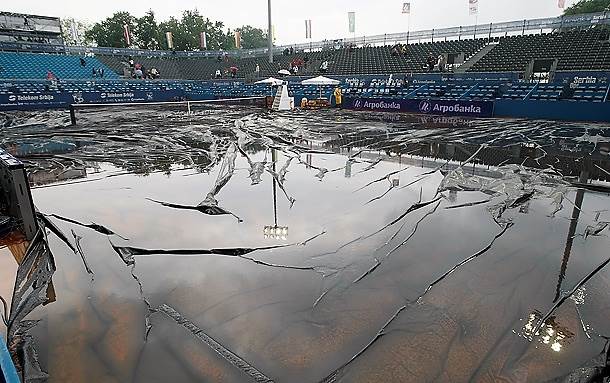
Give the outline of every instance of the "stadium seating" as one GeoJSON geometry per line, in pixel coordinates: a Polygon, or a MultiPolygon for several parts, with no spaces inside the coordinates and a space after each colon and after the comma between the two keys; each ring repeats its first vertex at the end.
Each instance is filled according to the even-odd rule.
{"type": "Polygon", "coordinates": [[[557,70],[595,70],[610,69],[610,44],[608,30],[604,28],[593,28],[585,30],[573,30],[556,33],[503,37],[499,39],[499,44],[468,70],[470,72],[524,72],[532,59],[558,59],[557,70]]]}
{"type": "MultiPolygon", "coordinates": [[[[235,57],[230,55],[226,57],[185,57],[181,56],[155,57],[152,53],[148,56],[134,56],[133,60],[147,68],[156,68],[164,79],[206,80],[213,78],[216,71],[220,70],[225,78],[229,77],[228,72],[233,65],[238,68],[237,78],[253,78],[258,64],[261,77],[274,76],[282,69],[290,69],[292,60],[301,59],[307,63],[297,74],[304,75],[320,74],[320,64],[327,60],[329,64],[326,75],[369,75],[399,73],[421,73],[427,71],[426,60],[429,54],[436,58],[441,54],[464,54],[466,59],[472,57],[492,41],[498,44],[480,58],[474,58],[467,72],[515,72],[524,73],[534,59],[557,59],[557,70],[610,70],[610,44],[608,30],[600,27],[583,30],[569,30],[557,33],[496,37],[491,40],[486,38],[429,42],[411,42],[402,54],[393,54],[391,46],[378,46],[350,47],[274,56],[274,63],[268,63],[266,57],[235,57]]],[[[100,55],[95,58],[86,57],[87,67],[81,67],[76,56],[16,53],[0,53],[0,78],[44,78],[48,70],[52,70],[58,77],[76,79],[91,78],[91,67],[104,67],[108,78],[120,77],[129,67],[129,56],[100,55]]],[[[479,89],[481,95],[468,97],[491,97],[490,93],[479,89]]],[[[452,94],[450,89],[444,89],[452,94]]]]}
{"type": "Polygon", "coordinates": [[[602,102],[605,98],[608,92],[608,88],[606,85],[586,84],[579,84],[577,87],[571,90],[572,94],[571,99],[578,101],[585,101],[602,102]]]}
{"type": "Polygon", "coordinates": [[[106,78],[118,78],[118,74],[100,62],[97,58],[85,57],[86,66],[81,66],[79,57],[75,56],[47,54],[0,52],[0,79],[45,79],[49,70],[53,72],[55,76],[61,79],[84,79],[92,77],[92,69],[104,69],[106,78]]]}

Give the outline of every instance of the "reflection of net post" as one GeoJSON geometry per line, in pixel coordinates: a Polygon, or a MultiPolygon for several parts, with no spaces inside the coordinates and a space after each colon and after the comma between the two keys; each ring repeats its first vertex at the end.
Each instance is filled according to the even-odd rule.
{"type": "Polygon", "coordinates": [[[266,239],[286,240],[288,236],[288,227],[286,226],[280,226],[275,225],[271,226],[265,226],[263,232],[265,240],[266,239]]]}
{"type": "Polygon", "coordinates": [[[345,178],[351,178],[352,174],[352,162],[349,160],[348,159],[345,169],[345,178]]]}

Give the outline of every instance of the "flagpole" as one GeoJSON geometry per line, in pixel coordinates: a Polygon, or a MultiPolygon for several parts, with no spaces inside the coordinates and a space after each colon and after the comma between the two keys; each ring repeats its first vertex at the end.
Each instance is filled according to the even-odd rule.
{"type": "Polygon", "coordinates": [[[273,63],[274,62],[273,53],[273,38],[272,23],[271,4],[271,0],[268,0],[268,47],[269,59],[269,63],[273,63]]]}

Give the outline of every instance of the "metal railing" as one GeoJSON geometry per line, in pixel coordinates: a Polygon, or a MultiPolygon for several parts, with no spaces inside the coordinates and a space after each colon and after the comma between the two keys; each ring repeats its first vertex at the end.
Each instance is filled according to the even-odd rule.
{"type": "MultiPolygon", "coordinates": [[[[339,47],[350,44],[354,45],[381,44],[419,40],[429,40],[449,38],[476,37],[485,37],[505,33],[524,33],[529,31],[558,30],[568,28],[582,28],[605,24],[610,24],[610,12],[602,12],[588,14],[495,23],[470,25],[446,28],[358,37],[283,45],[274,47],[274,53],[279,54],[289,47],[298,50],[313,51],[322,50],[330,46],[339,47]]],[[[66,53],[76,55],[85,55],[89,54],[100,55],[143,56],[164,58],[175,57],[215,57],[226,54],[240,58],[262,56],[268,54],[268,48],[252,49],[244,49],[228,51],[172,51],[98,47],[52,45],[25,43],[0,43],[0,50],[22,50],[26,51],[37,49],[46,52],[66,53]]]]}

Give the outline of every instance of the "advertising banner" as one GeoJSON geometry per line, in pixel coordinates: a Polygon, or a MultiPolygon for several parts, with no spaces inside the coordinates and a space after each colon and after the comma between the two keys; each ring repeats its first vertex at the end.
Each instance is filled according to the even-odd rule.
{"type": "Polygon", "coordinates": [[[440,100],[399,99],[373,98],[346,98],[343,107],[348,109],[365,111],[388,112],[418,113],[423,114],[446,116],[481,117],[493,117],[494,104],[492,101],[440,100]]]}
{"type": "Polygon", "coordinates": [[[185,95],[182,90],[152,91],[139,91],[115,92],[84,92],[68,93],[13,95],[0,95],[0,110],[22,110],[67,108],[71,104],[93,104],[116,103],[143,102],[156,102],[177,101],[183,99],[185,95]]]}

